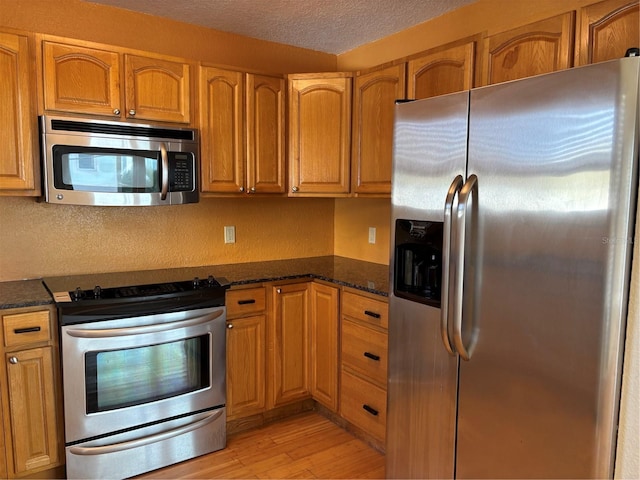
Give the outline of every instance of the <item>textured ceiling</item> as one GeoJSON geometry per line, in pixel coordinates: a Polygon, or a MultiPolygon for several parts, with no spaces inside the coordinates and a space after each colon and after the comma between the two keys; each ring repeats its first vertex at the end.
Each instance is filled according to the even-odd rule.
{"type": "Polygon", "coordinates": [[[202,26],[218,30],[334,54],[342,53],[418,24],[470,3],[476,0],[91,0],[91,3],[104,4],[202,26]]]}

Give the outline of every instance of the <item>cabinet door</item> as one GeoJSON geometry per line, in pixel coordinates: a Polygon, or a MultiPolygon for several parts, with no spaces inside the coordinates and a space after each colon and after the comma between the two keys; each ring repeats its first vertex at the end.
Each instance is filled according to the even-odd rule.
{"type": "Polygon", "coordinates": [[[464,43],[427,51],[420,57],[411,59],[407,63],[408,74],[407,89],[407,97],[411,99],[421,99],[470,89],[474,87],[476,44],[475,40],[464,43]]]}
{"type": "Polygon", "coordinates": [[[49,110],[73,113],[115,116],[119,118],[121,106],[120,75],[120,57],[118,53],[75,45],[69,45],[45,41],[43,45],[44,91],[44,102],[45,110],[49,110]]]}
{"type": "Polygon", "coordinates": [[[245,318],[231,320],[227,321],[227,419],[233,419],[262,412],[265,408],[265,380],[266,376],[265,361],[265,315],[257,315],[245,318]]]}
{"type": "Polygon", "coordinates": [[[125,55],[125,65],[126,117],[144,120],[171,122],[190,124],[190,64],[154,58],[131,55],[125,55]]]}
{"type": "Polygon", "coordinates": [[[490,36],[485,39],[484,50],[484,85],[492,84],[565,69],[572,66],[573,52],[574,20],[574,13],[570,12],[565,14],[557,16],[505,32],[490,36]]]}
{"type": "Polygon", "coordinates": [[[619,58],[624,56],[628,48],[640,47],[640,9],[638,0],[607,0],[580,8],[578,16],[577,51],[576,60],[576,65],[584,65],[619,58]]]}
{"type": "Polygon", "coordinates": [[[244,135],[243,102],[244,80],[242,73],[209,67],[200,67],[200,123],[201,145],[201,188],[202,192],[223,193],[239,193],[244,191],[244,153],[243,149],[244,135]]]}
{"type": "Polygon", "coordinates": [[[284,131],[285,97],[285,79],[260,75],[246,74],[246,120],[247,188],[249,193],[285,193],[285,135],[284,131]]]}
{"type": "Polygon", "coordinates": [[[352,167],[352,191],[356,193],[369,194],[391,194],[391,189],[393,128],[395,105],[395,100],[405,98],[405,64],[400,64],[358,76],[354,80],[352,167]]]}
{"type": "Polygon", "coordinates": [[[338,331],[339,290],[334,287],[315,283],[310,286],[310,298],[311,302],[310,315],[311,363],[311,393],[313,398],[336,413],[338,409],[338,331]]]}
{"type": "Polygon", "coordinates": [[[29,54],[29,42],[26,36],[0,32],[0,144],[3,148],[0,152],[0,191],[32,191],[33,196],[40,194],[35,184],[35,162],[38,157],[36,142],[35,112],[33,106],[32,92],[33,88],[29,54]]]}
{"type": "Polygon", "coordinates": [[[13,462],[16,475],[22,475],[34,470],[58,463],[60,454],[57,441],[58,425],[52,353],[52,347],[43,347],[9,353],[6,354],[6,362],[9,396],[9,415],[13,448],[13,462]]]}
{"type": "Polygon", "coordinates": [[[269,407],[273,407],[307,398],[309,394],[309,365],[308,290],[307,282],[273,287],[272,294],[273,313],[270,327],[271,331],[270,336],[273,343],[270,349],[270,358],[271,366],[270,370],[273,374],[269,407]]]}
{"type": "Polygon", "coordinates": [[[304,194],[324,194],[337,195],[349,193],[351,109],[351,78],[344,75],[319,74],[315,76],[308,74],[289,76],[289,160],[291,193],[295,195],[304,194]]]}

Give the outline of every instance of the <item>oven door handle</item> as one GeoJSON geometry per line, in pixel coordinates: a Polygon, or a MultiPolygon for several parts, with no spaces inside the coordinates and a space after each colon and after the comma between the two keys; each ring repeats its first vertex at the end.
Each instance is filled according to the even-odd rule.
{"type": "Polygon", "coordinates": [[[93,447],[87,447],[73,446],[69,448],[69,452],[76,455],[99,455],[118,452],[147,445],[178,436],[202,427],[221,417],[224,411],[224,408],[219,408],[206,416],[206,417],[184,426],[180,427],[157,434],[137,439],[108,445],[93,447]]]}
{"type": "Polygon", "coordinates": [[[73,328],[66,330],[66,334],[73,337],[84,338],[104,338],[154,333],[195,326],[209,322],[223,315],[224,309],[222,308],[209,314],[175,322],[155,324],[144,326],[128,327],[105,329],[83,329],[73,328]]]}

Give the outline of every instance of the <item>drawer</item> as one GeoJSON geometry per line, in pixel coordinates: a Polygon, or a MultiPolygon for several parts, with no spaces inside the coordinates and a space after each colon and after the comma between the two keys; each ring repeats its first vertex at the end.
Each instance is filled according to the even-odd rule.
{"type": "Polygon", "coordinates": [[[387,364],[388,360],[387,353],[387,347],[388,341],[387,334],[350,321],[346,319],[342,319],[342,343],[341,350],[343,366],[352,370],[356,373],[367,377],[378,385],[386,388],[387,378],[387,364]]]}
{"type": "Polygon", "coordinates": [[[384,441],[386,429],[386,390],[380,388],[362,379],[347,372],[343,371],[341,377],[341,413],[344,418],[353,424],[359,427],[379,440],[384,441]]]}
{"type": "Polygon", "coordinates": [[[388,303],[348,292],[344,292],[342,299],[342,314],[349,317],[388,329],[388,303]]]}
{"type": "Polygon", "coordinates": [[[50,323],[49,310],[44,311],[38,311],[25,313],[5,315],[2,317],[4,333],[4,343],[6,347],[49,341],[51,337],[50,330],[50,323]]]}
{"type": "Polygon", "coordinates": [[[233,318],[264,311],[266,307],[266,292],[263,286],[258,288],[253,288],[233,290],[227,290],[225,300],[227,310],[227,318],[233,318]]]}

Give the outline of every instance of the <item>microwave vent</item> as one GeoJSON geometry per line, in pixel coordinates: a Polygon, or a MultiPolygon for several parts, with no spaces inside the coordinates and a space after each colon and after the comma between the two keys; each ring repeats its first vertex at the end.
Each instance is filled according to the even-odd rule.
{"type": "Polygon", "coordinates": [[[112,123],[88,122],[81,122],[69,120],[51,119],[51,127],[53,131],[59,131],[78,132],[140,137],[151,138],[159,138],[183,140],[195,140],[195,134],[194,130],[186,129],[173,129],[154,127],[140,126],[136,126],[124,124],[120,125],[112,123]]]}

